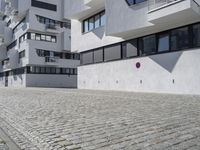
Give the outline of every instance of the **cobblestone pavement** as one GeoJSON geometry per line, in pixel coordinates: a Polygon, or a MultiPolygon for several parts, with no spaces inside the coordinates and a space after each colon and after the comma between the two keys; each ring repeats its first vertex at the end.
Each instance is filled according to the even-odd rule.
{"type": "Polygon", "coordinates": [[[115,92],[108,92],[62,89],[36,89],[32,88],[24,89],[10,89],[0,88],[0,126],[7,134],[21,149],[30,150],[76,150],[80,149],[87,150],[171,150],[200,150],[200,97],[196,96],[157,94],[131,93],[115,92]]]}

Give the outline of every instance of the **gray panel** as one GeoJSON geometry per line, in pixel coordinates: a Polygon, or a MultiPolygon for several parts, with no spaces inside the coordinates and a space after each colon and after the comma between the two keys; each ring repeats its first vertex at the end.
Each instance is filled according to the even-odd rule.
{"type": "Polygon", "coordinates": [[[98,49],[100,50],[95,50],[94,53],[94,61],[95,63],[102,62],[103,62],[103,49],[98,49]]]}
{"type": "Polygon", "coordinates": [[[82,58],[81,62],[82,60],[82,64],[88,64],[93,63],[93,52],[89,52],[81,54],[82,58]]]}
{"type": "Polygon", "coordinates": [[[127,50],[126,48],[126,57],[130,57],[137,56],[137,41],[135,40],[131,41],[126,43],[127,50]]]}
{"type": "Polygon", "coordinates": [[[121,58],[121,45],[115,45],[117,46],[112,46],[104,49],[104,60],[107,61],[119,59],[121,58]]]}

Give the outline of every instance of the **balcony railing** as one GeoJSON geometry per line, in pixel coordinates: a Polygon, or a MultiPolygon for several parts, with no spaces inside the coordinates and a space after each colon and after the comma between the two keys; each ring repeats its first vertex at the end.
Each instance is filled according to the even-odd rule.
{"type": "Polygon", "coordinates": [[[46,29],[51,29],[56,30],[56,25],[54,24],[46,24],[46,29]]]}
{"type": "Polygon", "coordinates": [[[54,57],[45,57],[45,62],[48,63],[58,63],[58,58],[54,57]]]}
{"type": "Polygon", "coordinates": [[[149,0],[148,5],[149,9],[149,13],[150,12],[157,9],[170,5],[178,2],[183,1],[184,0],[149,0]]]}

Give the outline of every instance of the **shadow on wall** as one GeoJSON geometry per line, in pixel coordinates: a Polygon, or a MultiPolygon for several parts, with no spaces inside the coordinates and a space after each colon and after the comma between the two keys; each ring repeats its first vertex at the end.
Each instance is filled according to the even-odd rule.
{"type": "Polygon", "coordinates": [[[100,27],[100,28],[95,29],[91,32],[94,34],[100,39],[102,39],[104,37],[105,31],[104,32],[104,27],[100,27]]]}
{"type": "Polygon", "coordinates": [[[165,54],[150,56],[149,58],[155,62],[169,72],[172,73],[175,67],[181,56],[183,52],[177,52],[173,53],[165,54]]]}

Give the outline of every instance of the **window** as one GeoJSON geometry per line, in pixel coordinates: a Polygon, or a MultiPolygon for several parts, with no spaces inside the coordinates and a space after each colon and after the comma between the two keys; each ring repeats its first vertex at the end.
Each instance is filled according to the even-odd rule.
{"type": "Polygon", "coordinates": [[[200,46],[200,24],[197,24],[193,25],[193,46],[198,47],[200,46]]]}
{"type": "Polygon", "coordinates": [[[156,39],[155,35],[149,35],[151,36],[147,36],[140,39],[140,48],[142,55],[147,55],[152,54],[156,52],[156,39]]]}
{"type": "Polygon", "coordinates": [[[161,33],[163,34],[159,34],[158,37],[158,52],[160,52],[169,51],[170,47],[169,46],[169,33],[161,33]]]}
{"type": "Polygon", "coordinates": [[[21,43],[27,39],[28,39],[27,33],[26,33],[19,38],[19,43],[21,43]]]}
{"type": "Polygon", "coordinates": [[[72,53],[74,54],[70,53],[58,52],[46,50],[38,49],[36,49],[36,52],[39,57],[57,57],[63,59],[67,59],[80,60],[80,54],[76,53],[72,53]]]}
{"type": "Polygon", "coordinates": [[[82,53],[81,58],[81,62],[84,64],[89,64],[93,63],[93,51],[89,51],[91,52],[82,53]]]}
{"type": "Polygon", "coordinates": [[[34,40],[35,40],[35,33],[31,33],[31,39],[34,40]]]}
{"type": "Polygon", "coordinates": [[[84,30],[83,28],[84,31],[82,32],[88,32],[89,30],[89,25],[88,20],[85,20],[84,23],[84,30]]]}
{"type": "Polygon", "coordinates": [[[40,49],[37,49],[36,52],[39,57],[45,57],[45,51],[40,49]]]}
{"type": "Polygon", "coordinates": [[[195,48],[200,47],[200,22],[193,24],[162,32],[163,33],[158,33],[143,37],[141,37],[134,39],[107,46],[102,47],[92,50],[81,53],[81,65],[88,64],[104,62],[114,60],[124,59],[138,56],[146,56],[154,54],[158,54],[164,52],[169,52],[178,50],[182,50],[190,48],[195,48]]]}
{"type": "Polygon", "coordinates": [[[94,63],[104,62],[103,61],[103,49],[98,49],[94,51],[94,63]]]}
{"type": "Polygon", "coordinates": [[[107,61],[116,60],[121,58],[121,45],[118,44],[116,45],[104,48],[104,60],[107,61]]]}
{"type": "Polygon", "coordinates": [[[105,10],[93,16],[88,18],[83,21],[83,31],[84,33],[89,31],[93,31],[92,30],[100,27],[105,25],[106,21],[105,10]]]}
{"type": "Polygon", "coordinates": [[[72,21],[68,20],[65,22],[63,22],[55,20],[45,17],[37,15],[36,14],[37,21],[40,23],[47,25],[47,27],[52,28],[56,29],[55,28],[55,26],[60,26],[61,28],[65,27],[66,28],[71,29],[71,22],[72,21]]]}
{"type": "Polygon", "coordinates": [[[105,11],[103,11],[100,15],[100,26],[104,26],[106,24],[106,20],[105,11]]]}
{"type": "Polygon", "coordinates": [[[24,50],[20,52],[19,53],[19,59],[26,57],[25,56],[25,50],[24,50]]]}
{"type": "Polygon", "coordinates": [[[56,36],[47,35],[36,33],[26,33],[26,34],[20,37],[20,44],[23,40],[23,37],[24,39],[26,35],[27,39],[29,39],[29,36],[31,40],[46,41],[56,43],[56,36]]]}
{"type": "Polygon", "coordinates": [[[126,42],[122,43],[122,54],[123,58],[126,58],[138,56],[137,41],[135,38],[134,40],[133,40],[126,42]]]}
{"type": "Polygon", "coordinates": [[[56,5],[43,2],[35,0],[32,0],[31,2],[31,6],[40,8],[49,10],[53,11],[57,11],[57,6],[56,5]]]}
{"type": "Polygon", "coordinates": [[[90,18],[89,21],[89,31],[93,30],[94,28],[94,18],[90,18]]]}
{"type": "Polygon", "coordinates": [[[13,42],[8,46],[7,47],[7,51],[8,51],[13,48],[17,45],[17,40],[16,40],[13,42]]]}
{"type": "Polygon", "coordinates": [[[39,40],[40,42],[41,38],[40,34],[36,34],[36,40],[39,40]]]}
{"type": "Polygon", "coordinates": [[[47,40],[46,39],[45,35],[41,35],[41,40],[43,41],[47,40]]]}
{"type": "Polygon", "coordinates": [[[171,31],[171,50],[179,50],[189,48],[189,36],[188,27],[186,27],[177,29],[171,31]]]}
{"type": "Polygon", "coordinates": [[[52,42],[55,43],[56,43],[56,37],[52,36],[51,39],[52,42]]]}
{"type": "Polygon", "coordinates": [[[100,26],[100,15],[96,15],[95,18],[95,28],[99,28],[100,26]]]}
{"type": "Polygon", "coordinates": [[[51,36],[46,36],[46,41],[51,41],[51,36]]]}

